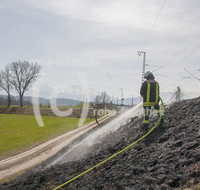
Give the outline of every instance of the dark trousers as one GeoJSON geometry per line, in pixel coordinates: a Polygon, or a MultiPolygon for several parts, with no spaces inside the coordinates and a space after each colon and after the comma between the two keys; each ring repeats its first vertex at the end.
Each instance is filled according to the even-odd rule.
{"type": "MultiPolygon", "coordinates": [[[[147,107],[142,107],[144,108],[143,121],[143,125],[145,133],[148,132],[149,124],[149,117],[151,109],[151,106],[147,107]]],[[[159,105],[155,105],[154,108],[154,109],[158,110],[158,114],[160,117],[160,106],[159,105]]]]}

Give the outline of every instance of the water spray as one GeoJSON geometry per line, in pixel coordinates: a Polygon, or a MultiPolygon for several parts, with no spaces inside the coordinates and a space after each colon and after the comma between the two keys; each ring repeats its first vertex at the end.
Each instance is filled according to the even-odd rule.
{"type": "Polygon", "coordinates": [[[55,190],[56,190],[64,186],[80,177],[91,171],[95,168],[101,165],[114,157],[128,149],[143,139],[147,136],[157,127],[161,120],[163,115],[164,108],[164,104],[162,99],[160,97],[161,103],[162,101],[162,106],[160,118],[159,119],[155,126],[148,132],[136,141],[131,144],[122,150],[116,153],[103,161],[96,165],[92,167],[86,171],[82,173],[71,179],[59,186],[54,189],[55,190]]]}

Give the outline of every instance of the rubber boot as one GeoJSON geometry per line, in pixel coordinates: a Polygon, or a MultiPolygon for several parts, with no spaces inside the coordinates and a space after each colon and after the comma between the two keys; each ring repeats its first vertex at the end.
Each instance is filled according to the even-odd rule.
{"type": "Polygon", "coordinates": [[[145,124],[147,123],[143,124],[143,129],[145,135],[148,131],[149,129],[149,124],[145,124]]]}
{"type": "MultiPolygon", "coordinates": [[[[143,124],[144,134],[144,136],[147,132],[148,133],[149,128],[149,124],[143,124]]],[[[148,145],[148,136],[146,136],[144,140],[145,145],[148,145]]]]}

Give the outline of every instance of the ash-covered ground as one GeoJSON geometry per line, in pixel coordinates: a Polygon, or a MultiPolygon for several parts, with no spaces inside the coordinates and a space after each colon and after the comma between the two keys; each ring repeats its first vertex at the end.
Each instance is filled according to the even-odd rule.
{"type": "MultiPolygon", "coordinates": [[[[139,142],[124,152],[116,156],[107,162],[60,189],[68,189],[72,190],[76,189],[87,190],[95,189],[100,190],[113,190],[117,189],[121,190],[144,189],[160,190],[192,188],[197,190],[200,185],[200,98],[188,100],[174,103],[165,108],[164,115],[164,125],[156,128],[146,139],[139,142]]],[[[39,166],[27,172],[16,179],[1,185],[0,189],[8,190],[19,189],[52,189],[62,184],[72,178],[94,166],[132,143],[143,135],[141,127],[142,121],[142,117],[134,117],[118,129],[102,137],[100,141],[91,146],[89,151],[85,154],[85,149],[79,150],[83,156],[76,159],[76,161],[61,162],[51,165],[59,157],[78,143],[84,142],[85,138],[103,126],[99,126],[81,137],[76,141],[56,155],[39,166]]],[[[158,117],[154,117],[150,119],[151,128],[157,122],[158,117]]]]}

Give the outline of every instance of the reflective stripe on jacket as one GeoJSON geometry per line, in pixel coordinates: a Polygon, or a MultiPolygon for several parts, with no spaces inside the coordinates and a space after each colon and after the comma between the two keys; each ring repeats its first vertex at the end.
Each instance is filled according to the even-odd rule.
{"type": "Polygon", "coordinates": [[[144,81],[141,87],[140,92],[140,93],[143,98],[143,106],[145,107],[150,106],[154,106],[158,104],[159,100],[159,84],[154,79],[151,79],[144,81]]]}

